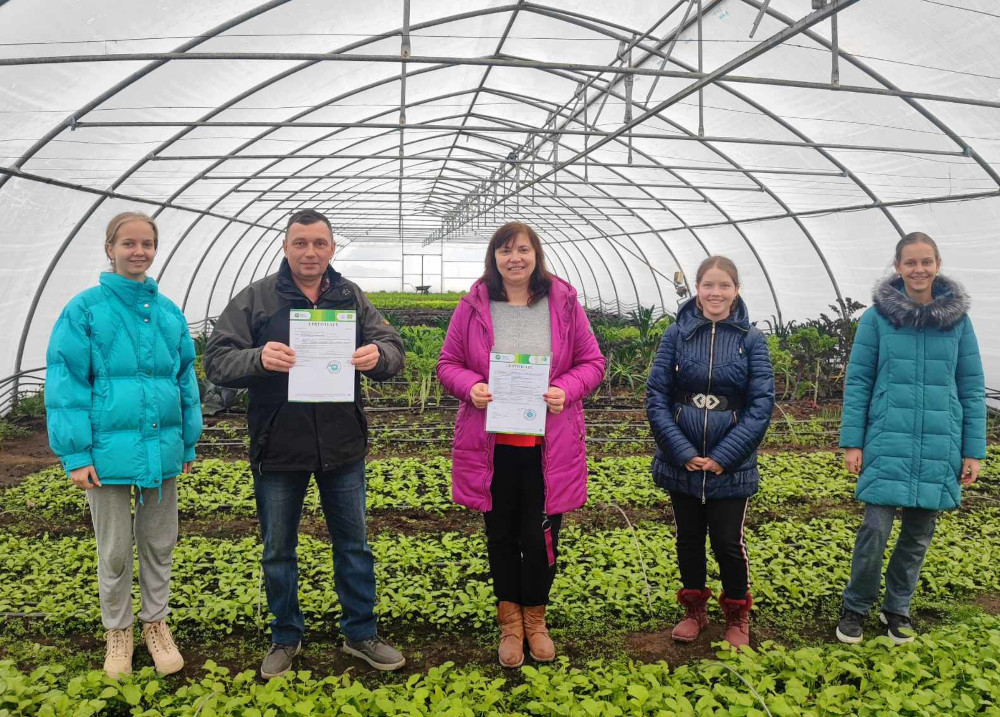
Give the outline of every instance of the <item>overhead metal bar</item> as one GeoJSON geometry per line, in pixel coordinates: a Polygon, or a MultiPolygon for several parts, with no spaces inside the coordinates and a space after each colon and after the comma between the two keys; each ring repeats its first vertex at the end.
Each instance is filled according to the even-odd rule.
{"type": "MultiPolygon", "coordinates": [[[[0,58],[0,67],[11,66],[63,64],[103,62],[155,62],[216,60],[221,61],[332,62],[399,63],[399,55],[358,54],[352,53],[259,53],[237,52],[167,52],[163,53],[133,53],[0,58]]],[[[407,63],[452,66],[472,66],[509,67],[527,69],[554,69],[585,73],[611,73],[621,75],[647,76],[697,80],[709,77],[703,73],[641,67],[615,66],[575,63],[562,63],[504,57],[466,57],[410,56],[407,63]]],[[[847,92],[861,94],[889,96],[996,108],[1000,108],[1000,101],[904,90],[795,80],[786,78],[769,78],[750,76],[726,75],[727,82],[847,92]]],[[[847,6],[841,4],[838,10],[830,10],[830,6],[816,12],[824,13],[824,19],[847,6]]],[[[853,3],[859,0],[831,0],[838,3],[848,2],[853,3]]],[[[776,12],[768,7],[768,15],[776,12]]]]}
{"type": "MultiPolygon", "coordinates": [[[[660,164],[647,168],[664,169],[672,172],[680,171],[805,176],[848,178],[848,171],[794,169],[788,168],[762,168],[744,167],[660,164]]],[[[253,174],[210,176],[203,177],[203,181],[244,180],[274,180],[289,181],[322,179],[381,180],[396,179],[396,175],[359,173],[355,174],[298,174],[284,173],[282,174],[253,174]]],[[[611,182],[597,178],[591,180],[582,180],[575,183],[591,185],[626,186],[638,186],[657,187],[658,183],[644,181],[640,178],[626,182],[611,182]]],[[[447,176],[430,176],[408,175],[406,181],[480,181],[488,178],[485,174],[473,180],[467,175],[453,177],[447,176]]],[[[635,165],[611,164],[600,163],[598,167],[608,167],[640,169],[645,167],[635,165]]],[[[232,191],[247,191],[256,192],[260,190],[238,188],[232,191]]]]}
{"type": "MultiPolygon", "coordinates": [[[[728,143],[767,146],[793,147],[813,149],[820,148],[833,151],[854,151],[888,153],[922,154],[932,156],[968,157],[965,151],[879,145],[860,145],[839,143],[817,142],[813,143],[794,140],[751,138],[724,136],[660,135],[655,139],[674,141],[689,141],[703,143],[728,143]]],[[[347,159],[351,160],[375,158],[372,154],[294,154],[280,155],[274,154],[198,155],[151,155],[146,158],[152,161],[273,160],[301,159],[332,160],[347,159]]],[[[412,155],[400,159],[433,162],[460,162],[514,164],[528,165],[532,163],[556,167],[553,172],[576,161],[556,162],[526,159],[509,159],[505,157],[488,157],[475,159],[462,157],[412,155]]],[[[625,134],[624,129],[610,132],[593,134],[592,137],[599,139],[613,139],[625,134]]],[[[622,163],[617,166],[633,168],[644,168],[633,164],[622,163]]]]}
{"type": "Polygon", "coordinates": [[[55,186],[98,196],[107,199],[116,199],[155,206],[161,209],[174,209],[198,215],[216,218],[240,224],[244,224],[269,229],[267,226],[226,214],[161,200],[109,190],[104,190],[77,183],[68,182],[35,174],[11,167],[0,166],[0,174],[5,178],[15,178],[55,186]]]}

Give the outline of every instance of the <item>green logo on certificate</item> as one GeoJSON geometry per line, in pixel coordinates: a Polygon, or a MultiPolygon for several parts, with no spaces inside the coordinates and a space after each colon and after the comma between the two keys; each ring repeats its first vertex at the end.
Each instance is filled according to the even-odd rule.
{"type": "Polygon", "coordinates": [[[525,420],[530,421],[534,421],[537,416],[537,412],[533,409],[526,409],[523,414],[525,420]]]}
{"type": "Polygon", "coordinates": [[[339,373],[342,369],[342,364],[338,361],[330,361],[327,365],[327,370],[331,373],[335,374],[339,373]]]}

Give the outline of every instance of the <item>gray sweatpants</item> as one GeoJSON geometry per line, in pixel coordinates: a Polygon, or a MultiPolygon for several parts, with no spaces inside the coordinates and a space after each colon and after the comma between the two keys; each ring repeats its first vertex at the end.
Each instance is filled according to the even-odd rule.
{"type": "Polygon", "coordinates": [[[139,582],[142,599],[139,617],[142,622],[154,622],[164,619],[168,613],[169,587],[173,552],[178,533],[178,518],[176,478],[162,482],[162,501],[156,488],[142,490],[143,503],[139,502],[139,489],[129,485],[104,485],[87,491],[97,544],[99,593],[103,626],[108,630],[129,628],[134,620],[132,611],[133,535],[137,549],[139,568],[139,582]],[[133,520],[133,492],[135,496],[135,511],[133,520]]]}

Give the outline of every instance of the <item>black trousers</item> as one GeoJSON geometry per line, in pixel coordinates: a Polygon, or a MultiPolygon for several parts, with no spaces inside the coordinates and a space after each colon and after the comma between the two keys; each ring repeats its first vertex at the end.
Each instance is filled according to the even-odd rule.
{"type": "Polygon", "coordinates": [[[491,486],[493,509],[485,514],[488,555],[496,600],[512,602],[527,606],[547,605],[556,569],[557,548],[562,515],[546,516],[544,512],[544,483],[541,465],[541,447],[517,447],[497,445],[494,451],[494,473],[491,486]]]}
{"type": "Polygon", "coordinates": [[[706,587],[706,532],[710,539],[713,552],[720,567],[722,585],[726,596],[735,599],[743,599],[749,588],[749,562],[744,539],[744,527],[748,498],[711,500],[703,504],[699,498],[672,491],[670,495],[675,519],[677,554],[682,583],[685,589],[701,589],[706,587]]]}

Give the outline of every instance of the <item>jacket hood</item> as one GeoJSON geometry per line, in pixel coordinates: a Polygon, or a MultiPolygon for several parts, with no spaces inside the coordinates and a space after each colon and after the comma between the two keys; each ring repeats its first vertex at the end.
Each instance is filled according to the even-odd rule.
{"type": "MultiPolygon", "coordinates": [[[[687,339],[700,327],[712,323],[710,319],[706,318],[697,304],[696,297],[692,297],[681,306],[677,313],[676,322],[682,335],[687,339]]],[[[717,323],[730,325],[746,333],[750,329],[749,314],[745,303],[741,296],[737,296],[736,305],[729,317],[717,323]]]]}
{"type": "Polygon", "coordinates": [[[970,308],[971,302],[965,289],[959,282],[939,274],[935,279],[932,288],[932,303],[925,305],[921,304],[912,299],[906,294],[902,278],[897,276],[881,280],[875,286],[873,292],[873,304],[878,311],[897,328],[906,327],[921,329],[925,328],[950,329],[962,321],[970,308]]]}

